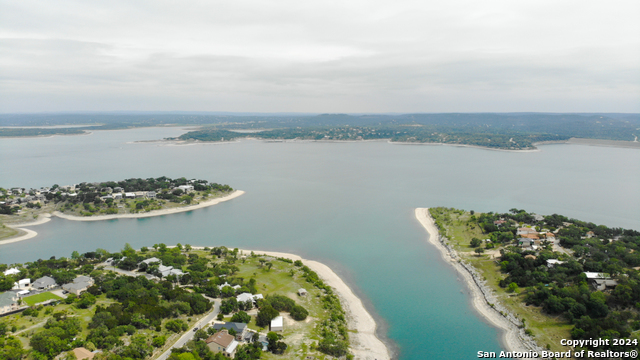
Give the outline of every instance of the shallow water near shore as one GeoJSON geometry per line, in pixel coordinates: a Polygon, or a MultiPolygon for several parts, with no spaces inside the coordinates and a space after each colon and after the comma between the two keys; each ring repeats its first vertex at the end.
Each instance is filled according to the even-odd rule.
{"type": "Polygon", "coordinates": [[[640,176],[640,154],[639,150],[571,145],[544,145],[539,152],[518,153],[446,146],[402,146],[382,142],[348,143],[281,142],[273,143],[251,140],[219,145],[166,146],[156,143],[132,143],[137,140],[152,140],[182,134],[179,128],[153,128],[116,131],[97,131],[91,136],[78,136],[0,140],[0,187],[36,187],[79,182],[158,176],[201,178],[230,185],[247,193],[239,198],[206,209],[146,219],[124,219],[95,222],[77,222],[54,218],[46,224],[31,227],[39,236],[22,242],[0,246],[0,263],[22,262],[103,248],[114,251],[129,243],[135,248],[156,243],[235,247],[289,252],[327,264],[353,288],[378,320],[381,331],[394,343],[400,359],[473,359],[478,351],[499,351],[498,332],[481,320],[470,306],[465,286],[432,246],[425,241],[426,233],[414,218],[414,207],[448,206],[481,211],[507,211],[512,207],[545,214],[557,213],[610,226],[640,229],[640,192],[636,183],[640,176]]]}

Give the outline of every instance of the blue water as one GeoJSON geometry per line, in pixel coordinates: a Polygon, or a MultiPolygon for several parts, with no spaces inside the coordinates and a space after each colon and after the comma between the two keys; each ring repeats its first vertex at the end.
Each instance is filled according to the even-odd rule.
{"type": "Polygon", "coordinates": [[[497,331],[482,321],[471,308],[465,286],[426,240],[426,234],[412,214],[415,207],[446,206],[485,211],[506,211],[514,207],[545,214],[557,213],[606,225],[640,229],[640,154],[639,150],[569,145],[547,145],[540,152],[518,153],[445,146],[398,145],[381,142],[355,143],[270,143],[248,140],[237,143],[175,146],[131,142],[179,135],[182,131],[173,127],[100,132],[84,136],[0,140],[0,185],[29,187],[138,177],[181,176],[206,179],[229,184],[248,193],[236,199],[202,210],[146,219],[124,219],[101,222],[73,222],[54,218],[51,222],[32,228],[40,234],[32,240],[0,246],[0,263],[23,262],[53,256],[69,256],[73,250],[86,251],[97,249],[119,250],[126,242],[135,247],[160,243],[238,247],[291,252],[329,264],[356,292],[379,322],[381,336],[388,339],[401,359],[470,359],[479,351],[497,351],[500,347],[497,331]]]}

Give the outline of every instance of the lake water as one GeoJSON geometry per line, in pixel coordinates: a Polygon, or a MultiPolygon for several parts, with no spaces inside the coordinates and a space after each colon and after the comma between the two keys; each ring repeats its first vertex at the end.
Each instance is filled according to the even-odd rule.
{"type": "Polygon", "coordinates": [[[132,141],[157,139],[183,134],[179,128],[150,128],[118,131],[99,131],[91,135],[0,140],[0,187],[35,187],[140,177],[176,177],[199,178],[228,184],[247,193],[239,198],[207,209],[149,219],[124,219],[100,222],[74,222],[57,219],[33,228],[40,235],[28,241],[0,246],[0,263],[23,262],[104,248],[115,252],[127,243],[137,247],[163,242],[292,252],[330,265],[356,292],[379,322],[381,335],[393,343],[400,359],[474,359],[477,351],[499,351],[498,332],[479,318],[470,305],[466,287],[426,239],[426,234],[414,218],[415,207],[447,206],[479,211],[505,212],[514,207],[543,214],[557,213],[606,225],[640,229],[640,150],[568,145],[544,145],[539,152],[505,152],[463,147],[389,144],[385,142],[339,143],[242,141],[237,143],[170,146],[132,141]]]}

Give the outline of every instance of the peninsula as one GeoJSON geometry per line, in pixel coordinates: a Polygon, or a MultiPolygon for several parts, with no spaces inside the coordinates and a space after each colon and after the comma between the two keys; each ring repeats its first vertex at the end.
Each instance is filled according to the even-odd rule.
{"type": "Polygon", "coordinates": [[[184,178],[173,179],[166,177],[135,179],[90,183],[85,182],[71,185],[44,187],[38,189],[14,187],[8,189],[0,188],[0,221],[3,225],[0,234],[0,244],[28,239],[36,235],[35,231],[21,228],[46,223],[52,215],[69,220],[84,221],[95,221],[122,218],[140,218],[165,215],[194,210],[214,205],[237,197],[245,193],[229,186],[196,179],[188,180],[184,178]]]}
{"type": "Polygon", "coordinates": [[[127,244],[122,251],[111,253],[101,249],[83,254],[74,251],[70,258],[51,259],[27,264],[0,264],[0,298],[2,302],[0,324],[0,357],[19,359],[26,356],[49,358],[59,356],[80,358],[87,352],[94,359],[118,360],[123,359],[219,360],[226,358],[251,359],[288,359],[333,357],[352,359],[391,359],[387,347],[374,335],[375,323],[358,298],[330,268],[318,262],[305,260],[293,254],[253,251],[215,247],[169,246],[158,244],[135,251],[127,244]]]}
{"type": "Polygon", "coordinates": [[[563,352],[573,350],[565,339],[583,341],[581,348],[590,351],[630,351],[639,349],[640,314],[637,310],[640,299],[640,255],[636,252],[640,239],[640,231],[608,227],[565,217],[557,214],[543,216],[512,208],[509,213],[480,213],[447,208],[417,208],[414,215],[429,234],[429,241],[441,251],[443,257],[458,271],[470,290],[474,307],[489,322],[503,331],[503,345],[507,350],[526,353],[563,352]],[[612,340],[606,345],[591,344],[587,339],[624,339],[625,346],[615,345],[612,340]]]}

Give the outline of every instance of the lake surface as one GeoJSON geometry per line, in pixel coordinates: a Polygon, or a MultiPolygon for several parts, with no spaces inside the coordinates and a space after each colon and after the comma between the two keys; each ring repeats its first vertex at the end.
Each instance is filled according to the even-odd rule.
{"type": "Polygon", "coordinates": [[[177,136],[184,132],[177,128],[150,128],[118,131],[96,131],[92,135],[0,140],[0,187],[35,187],[130,178],[168,176],[207,179],[247,191],[245,195],[226,203],[197,211],[145,219],[126,219],[98,222],[73,222],[55,218],[46,224],[31,228],[40,234],[32,240],[0,246],[0,263],[24,262],[52,256],[69,256],[74,249],[81,252],[104,248],[111,251],[122,249],[125,242],[137,247],[163,242],[292,252],[330,265],[356,292],[379,322],[381,334],[394,345],[400,359],[474,359],[477,351],[499,351],[498,332],[479,318],[470,305],[466,287],[426,239],[426,234],[413,216],[415,207],[447,206],[479,211],[507,211],[512,207],[544,214],[556,213],[605,225],[640,229],[640,150],[572,145],[546,145],[538,152],[507,152],[448,146],[402,145],[379,142],[344,143],[240,141],[236,143],[175,146],[132,142],[177,136]]]}

